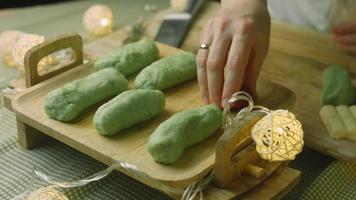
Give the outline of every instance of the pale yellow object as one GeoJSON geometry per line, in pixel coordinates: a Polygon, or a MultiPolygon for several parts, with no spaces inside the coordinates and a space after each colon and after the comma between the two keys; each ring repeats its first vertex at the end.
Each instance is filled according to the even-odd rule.
{"type": "Polygon", "coordinates": [[[251,133],[253,139],[256,144],[256,149],[257,151],[263,159],[271,161],[280,161],[293,160],[297,154],[301,152],[304,143],[303,138],[303,132],[301,124],[292,113],[287,110],[277,110],[270,112],[254,125],[251,133]]]}
{"type": "Polygon", "coordinates": [[[323,106],[320,112],[320,115],[323,122],[328,132],[330,137],[334,139],[339,139],[346,138],[348,134],[348,133],[347,129],[338,112],[336,109],[336,107],[329,105],[325,105],[327,106],[323,106]]]}
{"type": "Polygon", "coordinates": [[[322,120],[328,132],[330,137],[334,139],[349,139],[356,140],[356,106],[352,106],[350,107],[343,105],[335,107],[330,105],[326,105],[321,109],[320,114],[322,120]]]}
{"type": "Polygon", "coordinates": [[[339,105],[341,106],[337,106],[336,109],[344,124],[346,128],[348,133],[347,138],[352,139],[356,139],[356,133],[355,135],[356,129],[356,120],[351,111],[349,107],[344,105],[339,105]]]}
{"type": "Polygon", "coordinates": [[[84,27],[91,35],[96,36],[103,36],[109,34],[113,32],[113,14],[111,8],[105,5],[100,4],[96,4],[88,8],[83,17],[83,25],[84,27]]]}

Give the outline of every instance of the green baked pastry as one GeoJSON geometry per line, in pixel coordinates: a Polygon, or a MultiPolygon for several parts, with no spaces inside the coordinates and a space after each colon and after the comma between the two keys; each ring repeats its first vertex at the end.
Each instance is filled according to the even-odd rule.
{"type": "Polygon", "coordinates": [[[120,130],[128,128],[136,124],[147,120],[159,114],[164,110],[165,104],[165,97],[163,93],[158,90],[153,90],[140,89],[136,90],[131,90],[124,92],[100,107],[95,114],[93,120],[95,127],[100,134],[105,135],[112,135],[118,133],[120,130]]]}
{"type": "Polygon", "coordinates": [[[171,164],[177,161],[183,153],[186,148],[196,144],[204,140],[216,132],[217,129],[222,126],[222,111],[213,105],[208,105],[202,107],[177,113],[164,122],[153,132],[149,138],[147,146],[149,152],[155,161],[164,164],[171,164]]]}
{"type": "Polygon", "coordinates": [[[137,42],[131,43],[111,51],[104,57],[100,59],[95,62],[95,68],[98,70],[105,68],[112,67],[118,70],[123,74],[127,76],[139,71],[143,68],[147,66],[158,59],[159,59],[159,51],[154,42],[154,41],[148,39],[144,39],[137,42]]]}
{"type": "Polygon", "coordinates": [[[44,102],[44,107],[45,111],[49,117],[57,120],[67,122],[72,120],[76,118],[81,112],[103,100],[116,95],[128,89],[128,83],[124,76],[119,72],[115,69],[109,68],[91,74],[85,78],[78,80],[72,82],[65,85],[61,88],[55,90],[49,93],[44,102]]]}
{"type": "Polygon", "coordinates": [[[327,105],[332,105],[336,106],[341,105],[351,105],[354,103],[355,99],[354,89],[353,89],[351,81],[347,71],[343,68],[335,65],[336,66],[331,66],[325,70],[323,75],[324,77],[324,84],[322,94],[322,104],[327,105]]]}
{"type": "Polygon", "coordinates": [[[175,55],[163,58],[153,63],[141,71],[136,78],[134,83],[136,88],[140,88],[153,89],[163,90],[181,83],[195,78],[197,73],[197,69],[196,65],[195,56],[193,53],[183,52],[185,53],[180,53],[175,55]]]}

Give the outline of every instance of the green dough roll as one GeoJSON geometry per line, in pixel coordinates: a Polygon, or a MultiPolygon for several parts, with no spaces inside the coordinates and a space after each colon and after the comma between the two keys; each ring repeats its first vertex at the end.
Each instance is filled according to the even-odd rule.
{"type": "Polygon", "coordinates": [[[347,71],[343,68],[338,66],[331,66],[325,70],[323,75],[324,77],[324,84],[322,94],[322,103],[325,105],[332,105],[336,106],[341,105],[352,105],[354,102],[355,98],[354,89],[353,89],[351,81],[347,71]]]}
{"type": "Polygon", "coordinates": [[[101,59],[97,60],[95,63],[95,68],[98,70],[105,68],[112,67],[118,70],[123,74],[127,76],[139,71],[143,68],[147,66],[158,59],[159,59],[159,51],[154,42],[154,41],[148,39],[144,39],[137,42],[131,43],[117,49],[113,50],[101,59]]]}
{"type": "Polygon", "coordinates": [[[116,95],[128,89],[128,83],[124,76],[119,72],[112,68],[108,68],[91,74],[85,78],[78,80],[72,82],[67,84],[63,87],[50,92],[45,100],[44,105],[45,110],[49,117],[57,120],[66,122],[75,119],[81,112],[90,107],[98,103],[103,100],[116,95]]]}
{"type": "Polygon", "coordinates": [[[171,164],[177,161],[183,153],[186,148],[196,144],[204,140],[216,132],[217,129],[222,126],[222,112],[215,105],[208,105],[202,107],[177,113],[164,122],[153,132],[149,138],[147,146],[149,152],[155,161],[164,164],[171,164]]]}
{"type": "Polygon", "coordinates": [[[140,89],[136,90],[132,90],[126,91],[122,93],[105,104],[100,107],[95,114],[93,120],[95,127],[100,134],[105,135],[112,135],[118,133],[120,130],[128,128],[134,125],[147,120],[159,114],[164,110],[165,104],[165,97],[163,93],[158,90],[153,90],[140,89]]]}
{"type": "Polygon", "coordinates": [[[181,53],[175,55],[163,58],[153,63],[141,71],[138,75],[135,80],[135,87],[137,88],[154,89],[163,90],[181,83],[195,78],[197,73],[197,69],[195,59],[195,55],[192,53],[185,52],[181,53]]]}

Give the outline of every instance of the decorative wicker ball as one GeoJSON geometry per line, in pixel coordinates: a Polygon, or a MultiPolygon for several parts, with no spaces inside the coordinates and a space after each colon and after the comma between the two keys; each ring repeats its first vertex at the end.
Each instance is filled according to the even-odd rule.
{"type": "Polygon", "coordinates": [[[0,34],[0,56],[7,65],[11,66],[15,66],[15,64],[13,60],[12,51],[15,45],[20,38],[23,33],[24,32],[16,31],[5,31],[0,34]]]}
{"type": "Polygon", "coordinates": [[[252,137],[256,145],[256,149],[257,151],[263,159],[271,161],[282,161],[291,160],[295,159],[295,156],[302,151],[303,143],[303,132],[301,124],[292,113],[287,110],[278,110],[270,112],[259,121],[255,124],[252,130],[252,137]]]}
{"type": "Polygon", "coordinates": [[[103,36],[112,33],[113,29],[113,15],[112,10],[108,6],[100,4],[96,4],[92,6],[88,8],[88,9],[85,13],[83,19],[83,25],[84,27],[91,35],[96,36],[103,36]]]}
{"type": "Polygon", "coordinates": [[[68,198],[62,193],[53,187],[49,187],[51,186],[42,188],[39,189],[34,191],[30,194],[27,196],[26,200],[68,200],[68,198]]]}
{"type": "MultiPolygon", "coordinates": [[[[22,71],[24,71],[24,62],[25,54],[33,47],[45,41],[45,37],[41,35],[31,34],[24,33],[21,36],[14,46],[12,52],[13,60],[15,65],[22,71]]],[[[43,63],[39,63],[40,66],[43,65],[49,61],[43,60],[40,61],[43,63]]]]}

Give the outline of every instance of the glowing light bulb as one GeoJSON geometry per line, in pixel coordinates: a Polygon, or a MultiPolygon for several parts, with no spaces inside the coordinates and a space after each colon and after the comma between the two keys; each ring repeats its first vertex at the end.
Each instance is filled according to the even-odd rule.
{"type": "Polygon", "coordinates": [[[15,64],[13,60],[12,51],[15,45],[23,33],[24,32],[16,31],[5,31],[0,34],[0,56],[4,61],[6,65],[11,66],[15,66],[15,64]]]}
{"type": "Polygon", "coordinates": [[[91,6],[85,13],[83,19],[83,25],[84,27],[91,35],[96,36],[103,36],[109,34],[113,32],[113,15],[112,11],[108,6],[100,4],[98,4],[91,6]]]}
{"type": "MultiPolygon", "coordinates": [[[[12,50],[12,55],[14,63],[20,70],[24,72],[24,64],[25,54],[33,47],[45,41],[45,37],[41,35],[31,34],[27,34],[25,33],[21,35],[21,36],[14,46],[12,50]]],[[[45,62],[41,64],[43,65],[47,63],[45,62]]]]}
{"type": "Polygon", "coordinates": [[[100,20],[100,24],[104,27],[109,25],[109,20],[106,18],[104,18],[100,20]]]}
{"type": "Polygon", "coordinates": [[[36,190],[29,194],[26,198],[26,200],[68,200],[68,198],[62,193],[55,188],[50,186],[42,188],[36,190]]]}
{"type": "Polygon", "coordinates": [[[286,110],[275,110],[277,111],[272,111],[255,124],[252,130],[252,137],[256,145],[256,151],[260,154],[261,158],[271,161],[281,161],[292,160],[296,158],[294,157],[302,151],[303,143],[303,130],[301,124],[292,113],[286,110]]]}

